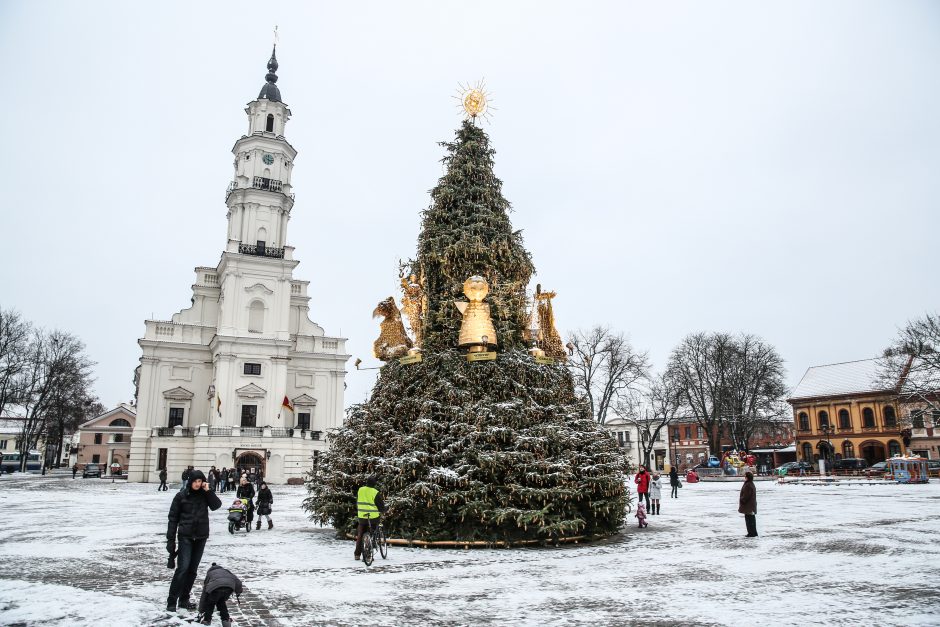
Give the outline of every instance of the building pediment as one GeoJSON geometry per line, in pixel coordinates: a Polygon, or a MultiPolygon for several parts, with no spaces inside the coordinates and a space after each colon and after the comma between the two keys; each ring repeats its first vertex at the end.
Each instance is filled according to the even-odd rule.
{"type": "Polygon", "coordinates": [[[193,392],[179,386],[163,392],[163,398],[170,400],[191,400],[194,396],[193,392]]]}
{"type": "Polygon", "coordinates": [[[303,394],[291,400],[295,407],[300,406],[315,406],[318,400],[306,394],[303,394]]]}
{"type": "Polygon", "coordinates": [[[237,389],[235,391],[237,395],[242,398],[262,398],[266,396],[266,391],[253,383],[247,385],[237,389]]]}
{"type": "Polygon", "coordinates": [[[254,293],[270,295],[275,292],[260,282],[244,288],[246,293],[254,293]]]}

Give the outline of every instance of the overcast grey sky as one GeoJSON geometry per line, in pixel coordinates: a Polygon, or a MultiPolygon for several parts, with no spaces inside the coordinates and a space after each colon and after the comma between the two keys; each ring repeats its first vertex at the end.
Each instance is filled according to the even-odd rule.
{"type": "Polygon", "coordinates": [[[216,264],[226,240],[224,191],[232,176],[231,146],[247,127],[243,109],[262,87],[274,23],[280,25],[279,86],[294,115],[285,135],[299,151],[293,181],[297,197],[288,233],[300,264],[294,276],[311,281],[312,317],[330,333],[350,337],[347,404],[364,399],[376,373],[353,370],[355,356],[374,366],[370,347],[379,330],[369,315],[378,301],[397,292],[397,260],[413,255],[421,210],[441,172],[439,140],[449,140],[460,121],[453,97],[457,84],[485,77],[498,109],[487,128],[497,152],[496,167],[544,286],[557,291],[556,312],[562,331],[603,322],[624,331],[661,366],[680,337],[697,330],[748,331],[774,342],[786,360],[792,385],[810,365],[871,357],[890,341],[898,324],[940,304],[940,211],[940,3],[936,2],[617,2],[337,2],[333,3],[193,2],[1,2],[0,57],[7,98],[0,121],[3,206],[0,216],[0,307],[15,307],[37,324],[71,330],[85,341],[96,366],[97,391],[107,406],[130,398],[145,317],[167,318],[189,304],[194,266],[216,264]]]}

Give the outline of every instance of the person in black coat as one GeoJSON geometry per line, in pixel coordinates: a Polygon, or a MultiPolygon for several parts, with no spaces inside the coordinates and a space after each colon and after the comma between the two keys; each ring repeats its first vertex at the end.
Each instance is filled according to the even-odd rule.
{"type": "Polygon", "coordinates": [[[669,474],[671,490],[671,498],[678,498],[678,490],[680,486],[680,482],[677,469],[675,465],[672,465],[669,474]]]}
{"type": "Polygon", "coordinates": [[[257,511],[258,517],[256,529],[261,529],[262,517],[267,517],[268,529],[273,529],[273,523],[271,516],[273,501],[273,495],[268,487],[266,483],[262,482],[259,489],[257,499],[257,511]]]}
{"type": "Polygon", "coordinates": [[[161,468],[159,474],[160,484],[158,487],[158,491],[168,491],[167,480],[167,472],[165,468],[161,468]]]}
{"type": "Polygon", "coordinates": [[[200,600],[198,621],[205,625],[211,625],[213,609],[218,609],[223,627],[231,627],[231,622],[226,602],[233,592],[237,596],[241,594],[243,590],[242,582],[230,571],[213,562],[206,575],[200,600]]]}
{"type": "Polygon", "coordinates": [[[745,481],[741,489],[739,496],[739,513],[744,514],[747,532],[746,537],[758,537],[756,526],[756,514],[757,506],[756,489],[752,473],[749,471],[745,473],[745,481]]]}
{"type": "Polygon", "coordinates": [[[248,508],[246,514],[247,524],[250,525],[254,516],[254,505],[253,500],[255,496],[255,490],[253,485],[248,481],[246,477],[242,477],[235,496],[240,499],[247,499],[248,508]]]}
{"type": "Polygon", "coordinates": [[[209,533],[209,510],[217,510],[221,505],[220,499],[210,490],[204,474],[198,470],[191,470],[189,476],[187,486],[174,496],[168,516],[168,525],[166,534],[167,544],[166,548],[171,557],[176,556],[176,566],[167,601],[167,611],[175,612],[177,607],[193,609],[190,595],[209,533]]]}

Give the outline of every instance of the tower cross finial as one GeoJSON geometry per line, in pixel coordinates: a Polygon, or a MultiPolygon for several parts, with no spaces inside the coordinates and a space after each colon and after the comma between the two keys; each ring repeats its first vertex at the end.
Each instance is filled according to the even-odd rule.
{"type": "Polygon", "coordinates": [[[275,48],[279,41],[278,27],[276,24],[273,31],[273,45],[275,48]]]}

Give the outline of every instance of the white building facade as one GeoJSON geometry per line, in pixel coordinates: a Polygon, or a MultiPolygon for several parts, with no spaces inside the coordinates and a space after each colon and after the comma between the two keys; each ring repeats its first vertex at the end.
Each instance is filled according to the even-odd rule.
{"type": "Polygon", "coordinates": [[[324,433],[343,424],[346,339],[326,336],[324,330],[309,319],[308,281],[294,279],[294,248],[287,244],[287,227],[294,200],[291,178],[296,151],[283,136],[291,112],[282,101],[276,83],[277,59],[272,52],[264,86],[258,98],[247,105],[249,131],[234,143],[234,178],[226,192],[228,228],[226,245],[217,267],[197,267],[191,307],[174,314],[170,320],[147,320],[145,335],[139,342],[143,353],[137,373],[137,421],[132,435],[128,474],[130,481],[155,482],[162,467],[173,480],[189,465],[203,470],[236,466],[248,472],[260,472],[271,483],[283,483],[292,478],[301,478],[326,448],[324,433]]]}
{"type": "MultiPolygon", "coordinates": [[[[617,440],[618,445],[632,467],[636,468],[644,462],[644,444],[648,436],[644,429],[640,429],[634,422],[618,417],[606,419],[604,426],[617,440]]],[[[671,458],[669,452],[667,427],[663,427],[657,435],[650,454],[648,470],[662,471],[671,458]]]]}

